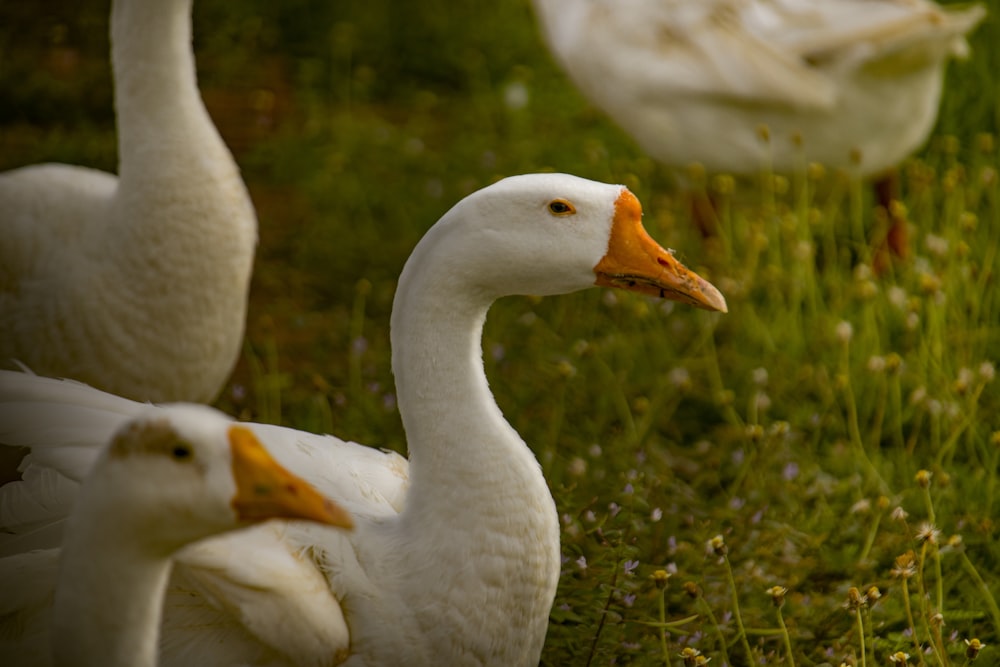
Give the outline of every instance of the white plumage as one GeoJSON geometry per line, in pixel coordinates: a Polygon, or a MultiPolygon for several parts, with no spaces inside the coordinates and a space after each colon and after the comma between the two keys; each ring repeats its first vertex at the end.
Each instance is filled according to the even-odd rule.
{"type": "MultiPolygon", "coordinates": [[[[352,534],[299,524],[265,526],[201,543],[180,554],[166,601],[161,650],[161,665],[412,665],[537,665],[560,569],[559,530],[555,506],[535,457],[501,414],[489,390],[481,359],[481,329],[491,302],[507,294],[560,294],[597,285],[618,287],[725,312],[725,301],[715,288],[682,265],[643,231],[638,200],[625,188],[558,174],[511,177],[471,195],[452,208],[420,241],[403,270],[393,307],[391,335],[398,404],[408,440],[409,459],[334,439],[272,426],[247,424],[280,462],[352,514],[357,528],[352,534]]],[[[15,373],[0,373],[0,443],[33,445],[28,463],[78,478],[90,467],[88,433],[106,433],[142,406],[76,384],[15,373]],[[69,433],[76,444],[58,441],[69,433]]],[[[40,621],[37,592],[30,590],[23,608],[9,603],[0,628],[0,661],[10,665],[39,663],[19,660],[40,621]]],[[[34,515],[5,514],[4,526],[45,525],[50,532],[35,533],[36,541],[50,539],[75,490],[74,483],[48,489],[64,498],[42,498],[34,515]]],[[[38,499],[39,489],[24,481],[0,488],[0,507],[25,506],[24,498],[38,499]]],[[[23,555],[0,560],[0,585],[17,576],[23,555]]],[[[0,549],[24,543],[31,535],[0,539],[0,549]]],[[[51,586],[42,576],[37,587],[51,586]]]]}
{"type": "Polygon", "coordinates": [[[169,401],[212,401],[222,388],[241,350],[256,234],[256,215],[236,163],[213,125],[198,92],[191,43],[191,0],[114,0],[111,19],[112,62],[119,151],[119,176],[82,167],[54,164],[35,165],[0,174],[0,365],[17,360],[39,373],[74,378],[119,394],[142,400],[169,401]]]}
{"type": "Polygon", "coordinates": [[[550,50],[584,94],[632,135],[646,152],[671,168],[699,163],[709,170],[749,175],[767,167],[786,174],[814,161],[862,176],[877,175],[896,165],[922,145],[935,123],[947,59],[967,52],[965,37],[986,15],[983,6],[942,7],[928,0],[533,0],[550,50]],[[762,140],[762,127],[770,139],[762,140]]]}
{"type": "MultiPolygon", "coordinates": [[[[306,484],[277,465],[259,442],[246,430],[215,411],[202,406],[180,404],[151,410],[125,424],[102,451],[81,485],[61,544],[50,641],[55,664],[76,667],[155,667],[163,597],[169,579],[172,555],[188,544],[272,518],[303,519],[346,528],[352,526],[349,517],[306,484]]],[[[53,567],[51,553],[39,559],[44,567],[53,567]]]]}

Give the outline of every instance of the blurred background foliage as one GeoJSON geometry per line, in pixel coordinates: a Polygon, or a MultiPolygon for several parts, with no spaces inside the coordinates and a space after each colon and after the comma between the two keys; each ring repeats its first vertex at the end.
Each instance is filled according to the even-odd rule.
{"type": "MultiPolygon", "coordinates": [[[[994,596],[1000,595],[996,489],[1000,400],[985,375],[955,379],[1000,355],[995,269],[1000,223],[993,142],[1000,126],[1000,6],[971,37],[971,59],[951,64],[938,127],[925,149],[904,170],[904,197],[915,231],[915,261],[879,283],[863,270],[864,243],[847,231],[852,221],[877,224],[866,189],[826,198],[739,181],[722,248],[706,245],[693,229],[671,175],[642,154],[630,138],[584,100],[551,59],[542,41],[528,0],[495,3],[463,1],[194,0],[194,41],[200,86],[210,113],[241,166],[260,219],[260,243],[251,294],[246,351],[219,404],[240,417],[281,423],[402,450],[405,442],[394,406],[388,348],[388,317],[397,274],[418,237],[460,197],[503,176],[551,169],[629,185],[643,201],[650,233],[724,289],[732,312],[724,317],[597,291],[553,299],[506,298],[491,311],[484,338],[485,363],[501,408],[539,456],[563,517],[565,568],[543,662],[554,665],[656,662],[656,598],[647,575],[670,561],[698,584],[717,615],[712,619],[677,587],[669,589],[668,616],[704,615],[682,642],[733,632],[726,578],[702,547],[706,538],[725,533],[750,625],[773,626],[773,608],[762,590],[778,582],[794,589],[787,614],[805,665],[856,654],[852,620],[841,607],[848,586],[876,582],[896,590],[877,629],[881,652],[908,646],[896,582],[885,575],[912,535],[912,526],[889,524],[892,506],[926,514],[924,495],[911,484],[916,469],[933,469],[941,529],[960,532],[994,596]],[[898,374],[873,372],[871,359],[895,359],[903,361],[898,374]],[[803,240],[816,244],[819,261],[795,255],[803,240]],[[854,322],[853,340],[843,342],[840,321],[854,322]],[[633,580],[620,568],[640,561],[633,580]]],[[[116,154],[108,48],[108,0],[0,1],[0,170],[48,160],[115,170],[116,154]]],[[[956,655],[971,632],[996,645],[998,622],[960,564],[946,567],[956,655]]],[[[755,636],[776,664],[775,638],[755,636]]]]}

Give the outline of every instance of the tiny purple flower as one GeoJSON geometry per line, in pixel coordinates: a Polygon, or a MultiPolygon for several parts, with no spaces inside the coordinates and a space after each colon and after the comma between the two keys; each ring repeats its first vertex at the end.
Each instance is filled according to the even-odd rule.
{"type": "Polygon", "coordinates": [[[351,349],[352,353],[356,356],[361,356],[368,348],[368,342],[366,338],[362,337],[355,337],[351,342],[351,349]]]}

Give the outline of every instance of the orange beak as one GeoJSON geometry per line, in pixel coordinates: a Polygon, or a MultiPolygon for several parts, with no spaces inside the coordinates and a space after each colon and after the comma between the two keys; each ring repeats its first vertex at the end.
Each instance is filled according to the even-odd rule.
{"type": "Polygon", "coordinates": [[[280,466],[265,449],[253,432],[243,426],[232,426],[229,430],[229,439],[232,452],[232,463],[237,492],[231,503],[242,521],[257,522],[272,518],[303,519],[348,529],[353,528],[353,522],[347,511],[321,495],[309,484],[280,466]]]}
{"type": "Polygon", "coordinates": [[[594,269],[597,278],[595,284],[601,286],[614,287],[686,303],[704,309],[724,312],[728,311],[725,299],[718,289],[676,260],[671,252],[663,248],[650,237],[641,223],[642,211],[638,199],[624,187],[616,202],[612,229],[606,254],[594,269]]]}

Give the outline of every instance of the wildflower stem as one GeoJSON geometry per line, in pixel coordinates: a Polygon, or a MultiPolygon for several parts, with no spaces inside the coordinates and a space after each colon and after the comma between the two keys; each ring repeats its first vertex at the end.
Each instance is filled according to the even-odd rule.
{"type": "Polygon", "coordinates": [[[619,568],[617,563],[613,569],[611,581],[609,587],[608,594],[601,612],[599,621],[586,662],[587,667],[591,665],[592,661],[596,654],[597,646],[605,624],[608,613],[616,588],[618,572],[619,568]]]}
{"type": "Polygon", "coordinates": [[[912,609],[908,587],[908,581],[905,577],[902,581],[902,587],[904,603],[904,607],[906,612],[908,625],[914,645],[915,650],[919,663],[924,665],[922,656],[923,652],[917,634],[912,609]]]}
{"type": "MultiPolygon", "coordinates": [[[[863,634],[862,643],[862,653],[864,654],[866,647],[871,646],[873,654],[873,662],[875,657],[875,636],[872,623],[871,610],[871,605],[863,607],[862,630],[866,627],[864,621],[867,620],[867,634],[863,634]]],[[[861,664],[864,665],[864,659],[861,664]]]]}
{"type": "Polygon", "coordinates": [[[252,345],[248,342],[244,345],[244,352],[250,364],[255,393],[258,398],[258,414],[264,422],[278,424],[282,423],[281,407],[282,399],[281,395],[284,378],[280,373],[277,341],[273,335],[268,335],[264,342],[263,359],[257,354],[252,345]]]}
{"type": "Polygon", "coordinates": [[[891,381],[891,390],[893,413],[893,439],[899,449],[905,448],[905,437],[903,431],[902,389],[899,373],[893,373],[891,381]]]}
{"type": "Polygon", "coordinates": [[[966,554],[964,550],[959,552],[962,563],[966,570],[975,581],[991,614],[995,631],[1000,633],[1000,609],[988,586],[966,554]]]}
{"type": "MultiPolygon", "coordinates": [[[[725,391],[725,386],[722,377],[714,335],[714,326],[713,332],[706,336],[707,357],[711,360],[708,374],[713,394],[717,396],[723,395],[725,391]]],[[[720,407],[727,421],[731,424],[738,426],[742,428],[744,424],[737,411],[730,404],[725,404],[720,407]]]]}
{"type": "MultiPolygon", "coordinates": [[[[795,665],[790,636],[783,617],[781,606],[778,606],[776,611],[777,613],[777,618],[784,640],[789,667],[795,667],[795,665]]],[[[862,663],[862,667],[864,667],[864,663],[862,663]]]]}
{"type": "Polygon", "coordinates": [[[659,635],[661,651],[663,659],[665,665],[669,665],[670,661],[670,657],[668,651],[666,636],[666,624],[665,601],[666,588],[665,587],[660,591],[659,602],[659,620],[661,624],[659,630],[659,635]]]}
{"type": "Polygon", "coordinates": [[[717,620],[710,606],[703,596],[699,595],[699,600],[717,636],[719,647],[726,665],[731,665],[732,663],[727,650],[727,643],[717,620]]]}
{"type": "Polygon", "coordinates": [[[753,664],[753,654],[750,648],[739,605],[738,592],[735,579],[731,565],[727,555],[723,555],[723,560],[731,590],[733,607],[734,618],[736,622],[741,643],[749,664],[753,664]]]}
{"type": "Polygon", "coordinates": [[[996,493],[996,483],[998,476],[997,471],[1000,470],[1000,448],[996,448],[990,459],[990,464],[986,469],[992,471],[987,478],[985,495],[986,501],[983,506],[986,508],[993,508],[994,500],[996,493]]]}
{"type": "Polygon", "coordinates": [[[635,442],[637,447],[643,444],[654,424],[664,423],[658,420],[670,420],[683,400],[681,392],[670,392],[659,389],[651,398],[649,407],[636,424],[635,442]]]}
{"type": "Polygon", "coordinates": [[[858,559],[858,563],[864,563],[867,559],[873,546],[880,524],[882,516],[880,511],[875,517],[875,519],[869,531],[861,553],[858,559]]]}
{"type": "Polygon", "coordinates": [[[636,442],[636,427],[631,408],[618,377],[605,360],[598,355],[594,355],[595,366],[602,377],[605,389],[607,391],[618,417],[622,421],[627,439],[631,442],[636,442]]]}
{"type": "Polygon", "coordinates": [[[928,516],[928,521],[932,524],[936,524],[936,517],[930,493],[929,485],[925,486],[921,485],[922,488],[925,506],[928,516]]]}
{"type": "Polygon", "coordinates": [[[856,401],[850,379],[849,351],[845,344],[842,362],[842,371],[844,378],[844,392],[846,400],[847,416],[847,423],[851,444],[855,451],[856,458],[862,465],[871,480],[877,484],[880,492],[887,495],[890,493],[888,485],[883,479],[867,455],[862,438],[859,423],[856,401]]]}
{"type": "MultiPolygon", "coordinates": [[[[868,244],[864,228],[864,220],[863,189],[859,178],[852,178],[849,189],[849,206],[851,225],[850,224],[853,240],[857,247],[864,250],[868,248],[868,244]]],[[[862,259],[865,263],[870,264],[870,259],[866,250],[862,254],[862,259]]]]}
{"type": "Polygon", "coordinates": [[[857,627],[860,641],[861,655],[861,667],[866,667],[866,645],[864,627],[860,606],[859,605],[855,612],[857,627]]]}
{"type": "Polygon", "coordinates": [[[921,607],[921,617],[923,629],[939,664],[943,666],[947,664],[947,658],[944,652],[943,646],[938,628],[930,621],[932,610],[928,608],[928,601],[926,592],[925,573],[926,558],[929,540],[922,543],[917,573],[918,590],[921,607]]]}
{"type": "MultiPolygon", "coordinates": [[[[939,611],[943,609],[943,574],[940,551],[935,545],[934,555],[936,582],[936,606],[939,611]]],[[[929,521],[932,525],[936,525],[936,517],[930,492],[930,486],[921,486],[923,493],[924,499],[929,521]]]]}
{"type": "Polygon", "coordinates": [[[974,423],[979,419],[977,410],[979,398],[987,383],[985,381],[979,383],[968,400],[964,418],[948,437],[939,450],[935,459],[937,467],[945,467],[950,464],[954,454],[955,447],[962,434],[974,423]],[[947,457],[948,461],[944,462],[947,457]]]}

